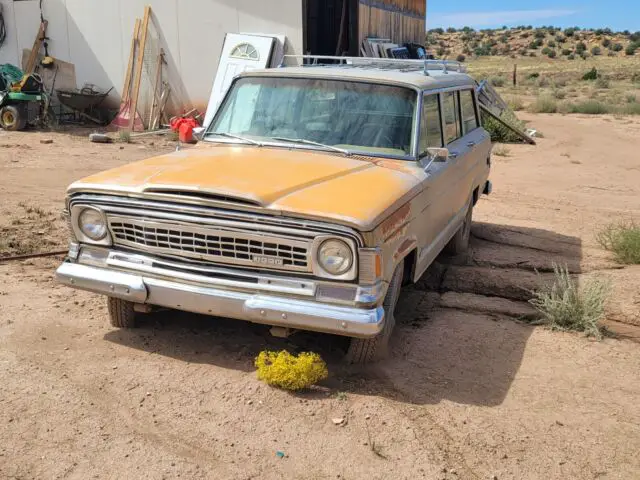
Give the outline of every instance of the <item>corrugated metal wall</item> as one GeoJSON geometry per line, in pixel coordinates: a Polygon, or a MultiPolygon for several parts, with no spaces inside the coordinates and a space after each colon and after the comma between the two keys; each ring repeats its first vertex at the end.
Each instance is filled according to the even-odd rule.
{"type": "Polygon", "coordinates": [[[365,37],[374,37],[389,38],[393,42],[398,43],[413,42],[423,44],[425,32],[426,0],[359,0],[359,30],[360,44],[365,37]]]}
{"type": "MultiPolygon", "coordinates": [[[[153,21],[159,32],[167,63],[166,67],[172,82],[172,99],[202,108],[207,105],[225,34],[229,32],[249,32],[286,35],[290,53],[302,53],[302,0],[50,0],[43,0],[43,14],[49,22],[48,32],[50,54],[60,60],[74,64],[78,87],[89,81],[106,90],[114,86],[112,97],[117,103],[127,66],[135,17],[142,17],[145,5],[151,5],[153,12],[153,21]]],[[[8,35],[0,50],[0,63],[21,64],[23,49],[31,49],[40,23],[39,0],[1,0],[8,35]]]]}

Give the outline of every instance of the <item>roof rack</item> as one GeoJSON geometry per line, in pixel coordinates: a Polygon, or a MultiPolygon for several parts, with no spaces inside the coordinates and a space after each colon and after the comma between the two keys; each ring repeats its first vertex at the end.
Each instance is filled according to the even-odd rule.
{"type": "Polygon", "coordinates": [[[440,71],[446,74],[451,70],[463,73],[467,70],[461,62],[444,60],[424,60],[396,59],[369,57],[324,56],[320,55],[284,55],[281,62],[280,67],[286,67],[285,63],[287,59],[298,59],[303,61],[302,66],[348,66],[358,68],[375,68],[389,70],[412,71],[422,70],[425,76],[429,76],[429,71],[440,71]],[[321,61],[330,61],[323,63],[321,61]]]}

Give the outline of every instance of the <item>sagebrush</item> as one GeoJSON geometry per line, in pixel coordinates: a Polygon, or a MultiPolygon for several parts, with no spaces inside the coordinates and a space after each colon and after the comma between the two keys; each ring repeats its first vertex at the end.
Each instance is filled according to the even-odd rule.
{"type": "Polygon", "coordinates": [[[606,303],[610,289],[610,282],[599,278],[589,278],[580,285],[570,274],[567,266],[554,265],[554,281],[533,292],[533,297],[530,302],[542,316],[544,321],[554,329],[579,331],[599,339],[603,336],[598,322],[603,318],[606,303]]]}

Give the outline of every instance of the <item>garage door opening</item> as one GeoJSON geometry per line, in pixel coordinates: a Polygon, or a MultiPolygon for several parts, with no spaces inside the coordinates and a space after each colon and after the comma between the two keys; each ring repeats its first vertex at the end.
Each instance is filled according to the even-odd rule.
{"type": "Polygon", "coordinates": [[[304,0],[303,4],[304,36],[304,50],[306,54],[338,56],[358,56],[359,51],[358,40],[358,0],[304,0]]]}

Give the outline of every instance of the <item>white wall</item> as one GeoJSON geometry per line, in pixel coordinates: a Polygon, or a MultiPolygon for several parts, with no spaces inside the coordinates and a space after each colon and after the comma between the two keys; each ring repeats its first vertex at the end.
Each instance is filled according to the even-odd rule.
{"type": "MultiPolygon", "coordinates": [[[[302,0],[43,0],[44,17],[48,20],[49,53],[54,57],[74,64],[78,87],[88,82],[105,89],[114,87],[113,96],[120,96],[128,61],[131,39],[136,18],[142,18],[145,4],[151,5],[155,24],[159,31],[166,56],[171,83],[177,97],[182,97],[185,105],[193,105],[203,109],[207,103],[226,32],[256,32],[266,34],[285,34],[288,39],[290,53],[302,53],[303,38],[302,25],[302,0]]],[[[8,35],[0,51],[0,63],[11,63],[20,67],[23,49],[31,49],[39,27],[40,15],[38,0],[1,0],[8,35]]]]}

